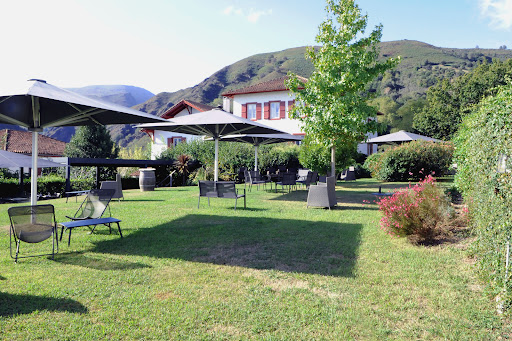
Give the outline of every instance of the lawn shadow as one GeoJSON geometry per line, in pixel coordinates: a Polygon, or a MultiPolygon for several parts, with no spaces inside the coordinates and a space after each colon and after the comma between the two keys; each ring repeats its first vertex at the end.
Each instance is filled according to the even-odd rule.
{"type": "Polygon", "coordinates": [[[273,190],[272,189],[272,193],[277,194],[282,194],[269,199],[272,200],[293,201],[302,202],[306,203],[308,194],[307,190],[301,189],[296,190],[292,190],[289,192],[286,190],[283,191],[279,189],[277,193],[273,190]]]}
{"type": "Polygon", "coordinates": [[[353,271],[357,258],[357,252],[360,242],[362,225],[315,221],[285,219],[237,217],[233,216],[219,216],[192,214],[152,228],[140,229],[120,240],[99,241],[91,251],[124,255],[138,255],[162,258],[177,259],[223,265],[238,266],[259,269],[274,269],[289,272],[296,272],[349,277],[354,276],[353,271]]]}
{"type": "Polygon", "coordinates": [[[70,252],[68,253],[61,253],[55,257],[55,261],[65,264],[89,268],[99,270],[123,270],[134,269],[147,268],[152,266],[141,263],[136,263],[125,261],[109,259],[102,258],[97,256],[86,255],[82,252],[70,252]]]}
{"type": "MultiPolygon", "coordinates": [[[[374,196],[367,192],[348,190],[344,188],[336,188],[336,196],[338,205],[330,209],[341,209],[364,210],[378,210],[376,206],[371,206],[367,205],[375,200],[374,196]]],[[[270,199],[270,200],[303,202],[306,208],[308,194],[307,190],[302,190],[292,191],[289,193],[283,193],[283,194],[270,199]]]]}
{"type": "Polygon", "coordinates": [[[12,294],[0,292],[0,317],[10,317],[21,314],[29,314],[35,311],[41,311],[41,310],[66,312],[83,314],[88,312],[88,309],[83,305],[77,301],[66,298],[58,298],[19,294],[12,294]]]}

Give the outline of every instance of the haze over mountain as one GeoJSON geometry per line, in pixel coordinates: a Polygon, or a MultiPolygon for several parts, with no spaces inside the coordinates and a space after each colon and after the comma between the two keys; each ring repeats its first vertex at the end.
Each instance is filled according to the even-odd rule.
{"type": "MultiPolygon", "coordinates": [[[[309,77],[313,70],[313,66],[304,56],[307,47],[298,47],[276,52],[259,54],[241,60],[218,71],[195,86],[173,92],[163,92],[149,98],[149,91],[140,88],[124,86],[92,86],[72,90],[87,95],[125,105],[138,102],[133,108],[159,116],[183,98],[215,106],[222,103],[221,94],[225,91],[250,85],[286,75],[290,71],[304,77],[309,77]]],[[[465,74],[482,62],[488,62],[495,58],[504,60],[512,57],[512,51],[507,49],[465,49],[443,48],[412,40],[381,42],[381,58],[401,56],[401,62],[396,69],[379,78],[371,84],[371,88],[380,96],[387,96],[402,102],[409,98],[417,98],[424,97],[428,88],[444,78],[454,78],[465,74]]],[[[149,142],[148,136],[129,126],[114,126],[110,128],[113,139],[123,147],[133,143],[142,144],[149,142]]],[[[58,131],[63,128],[48,129],[52,137],[66,141],[71,138],[68,131],[58,131]]]]}
{"type": "MultiPolygon", "coordinates": [[[[147,90],[136,86],[120,85],[93,85],[79,88],[71,88],[67,89],[82,95],[107,102],[109,102],[128,107],[132,107],[148,100],[154,96],[154,94],[147,90]]],[[[44,129],[44,135],[66,142],[69,142],[75,131],[75,127],[54,127],[44,129]]],[[[114,140],[117,142],[122,141],[125,125],[113,126],[108,127],[114,140]]]]}

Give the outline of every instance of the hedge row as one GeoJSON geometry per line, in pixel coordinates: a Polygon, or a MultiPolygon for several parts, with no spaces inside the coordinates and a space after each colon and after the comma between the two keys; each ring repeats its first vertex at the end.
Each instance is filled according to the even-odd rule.
{"type": "Polygon", "coordinates": [[[371,173],[372,177],[376,178],[382,181],[406,181],[411,180],[415,181],[423,179],[428,175],[442,176],[449,171],[452,160],[453,152],[454,148],[451,142],[435,142],[420,140],[409,142],[387,150],[383,152],[370,155],[364,163],[364,167],[371,173]]]}
{"type": "MultiPolygon", "coordinates": [[[[53,175],[39,177],[37,185],[39,194],[46,195],[62,195],[65,191],[66,182],[64,177],[53,175]]],[[[15,178],[0,178],[0,197],[5,198],[10,198],[20,196],[19,180],[15,178]]],[[[80,178],[71,180],[71,191],[84,190],[88,190],[95,187],[95,178],[80,178]]],[[[139,183],[137,178],[123,178],[122,183],[123,189],[130,189],[139,188],[139,183]]],[[[30,179],[25,179],[23,186],[23,191],[26,193],[30,193],[30,179]]]]}
{"type": "Polygon", "coordinates": [[[501,293],[502,302],[511,307],[512,297],[510,293],[512,286],[510,279],[512,271],[508,270],[508,278],[505,277],[506,245],[512,234],[512,164],[511,160],[512,154],[512,85],[508,85],[501,88],[497,94],[484,100],[464,119],[455,139],[456,150],[455,159],[458,165],[458,171],[455,179],[457,187],[461,191],[468,206],[472,225],[477,237],[473,250],[479,262],[481,273],[487,280],[495,294],[501,293]],[[498,162],[500,154],[510,156],[505,165],[509,169],[503,173],[498,172],[498,162]]]}
{"type": "MultiPolygon", "coordinates": [[[[170,159],[179,160],[180,155],[187,155],[193,160],[199,161],[201,167],[190,175],[192,181],[199,179],[213,179],[214,149],[214,142],[210,141],[194,140],[189,142],[179,144],[172,148],[167,149],[160,155],[159,159],[170,159]]],[[[254,168],[255,158],[255,150],[253,145],[243,143],[219,142],[219,162],[220,178],[225,180],[233,178],[234,174],[238,174],[239,168],[244,167],[250,169],[254,168]]],[[[300,168],[300,164],[298,160],[299,148],[297,145],[289,144],[278,144],[276,145],[266,145],[259,147],[258,154],[258,168],[262,170],[272,166],[284,165],[288,167],[300,168]]],[[[182,174],[176,171],[173,176],[173,185],[180,185],[183,183],[182,174]]],[[[179,167],[171,167],[170,170],[178,170],[179,167]]]]}

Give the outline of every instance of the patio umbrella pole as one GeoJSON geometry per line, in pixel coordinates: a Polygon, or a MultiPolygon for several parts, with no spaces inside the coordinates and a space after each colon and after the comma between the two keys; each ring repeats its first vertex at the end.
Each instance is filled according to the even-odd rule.
{"type": "Polygon", "coordinates": [[[218,146],[219,138],[217,137],[215,137],[215,154],[214,171],[214,181],[218,181],[218,146]]]}
{"type": "Polygon", "coordinates": [[[37,205],[37,173],[38,167],[37,169],[38,153],[38,132],[33,130],[32,135],[32,158],[31,181],[31,205],[37,205]]]}
{"type": "Polygon", "coordinates": [[[255,145],[255,161],[254,170],[257,171],[258,169],[258,145],[255,145]]]}

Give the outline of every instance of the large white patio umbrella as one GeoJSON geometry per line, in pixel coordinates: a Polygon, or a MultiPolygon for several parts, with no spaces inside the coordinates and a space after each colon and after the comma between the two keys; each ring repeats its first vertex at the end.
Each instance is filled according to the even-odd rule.
{"type": "Polygon", "coordinates": [[[393,133],[372,138],[366,141],[366,143],[392,143],[409,142],[415,140],[424,140],[428,141],[441,142],[441,140],[413,133],[407,132],[401,129],[401,131],[393,133]]]}
{"type": "Polygon", "coordinates": [[[165,120],[158,117],[118,105],[97,100],[51,85],[41,80],[33,79],[21,86],[17,87],[6,84],[0,84],[0,123],[18,125],[24,127],[33,132],[32,147],[32,163],[31,204],[35,205],[37,203],[38,133],[47,127],[76,126],[99,124],[103,125],[140,123],[147,122],[160,122],[165,120]]]}
{"type": "Polygon", "coordinates": [[[194,135],[212,137],[215,142],[214,180],[218,182],[218,142],[220,138],[227,135],[240,134],[284,134],[284,132],[232,114],[220,109],[214,109],[203,112],[174,118],[164,123],[151,123],[138,125],[139,128],[176,132],[194,135]]]}
{"type": "MultiPolygon", "coordinates": [[[[20,168],[20,178],[19,176],[20,193],[23,189],[23,168],[28,166],[28,168],[32,167],[32,157],[27,155],[0,150],[0,168],[20,168]]],[[[38,159],[37,164],[39,169],[40,168],[66,167],[67,165],[43,159],[38,159]]]]}
{"type": "Polygon", "coordinates": [[[304,137],[303,135],[279,134],[239,134],[235,135],[229,135],[221,137],[220,141],[239,142],[252,144],[255,148],[255,161],[254,170],[257,171],[258,163],[258,147],[262,145],[272,144],[285,142],[298,141],[302,141],[304,137]]]}
{"type": "MultiPolygon", "coordinates": [[[[8,151],[0,150],[0,168],[21,168],[28,167],[28,168],[32,167],[32,157],[24,154],[10,152],[8,151]]],[[[37,164],[38,168],[61,167],[66,167],[66,165],[43,159],[38,159],[37,164]]]]}

